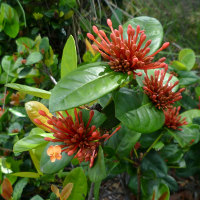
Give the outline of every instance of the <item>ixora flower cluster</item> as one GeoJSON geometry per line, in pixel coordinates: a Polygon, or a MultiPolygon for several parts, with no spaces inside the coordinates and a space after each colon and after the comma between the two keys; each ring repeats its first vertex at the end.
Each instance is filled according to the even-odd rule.
{"type": "Polygon", "coordinates": [[[75,158],[77,158],[81,164],[82,161],[88,162],[89,160],[91,168],[93,166],[94,160],[97,156],[98,152],[98,148],[102,141],[106,141],[121,128],[120,126],[110,135],[106,133],[106,134],[101,135],[100,131],[96,127],[95,125],[90,125],[92,119],[94,115],[94,111],[92,109],[90,112],[90,116],[88,121],[86,125],[84,124],[81,111],[77,112],[76,107],[74,110],[75,117],[74,121],[72,117],[66,110],[65,112],[67,116],[65,118],[61,112],[57,112],[60,117],[50,116],[44,111],[39,109],[38,114],[46,118],[46,124],[39,119],[34,119],[34,122],[40,126],[43,126],[47,130],[53,133],[54,139],[47,137],[45,139],[46,141],[57,142],[62,142],[62,144],[53,146],[53,145],[48,148],[47,153],[50,156],[51,162],[55,162],[56,158],[59,161],[62,157],[61,153],[64,152],[71,156],[75,153],[75,158]]]}
{"type": "Polygon", "coordinates": [[[148,40],[143,48],[141,47],[146,39],[146,34],[145,36],[144,30],[141,30],[139,24],[135,30],[129,23],[127,31],[128,39],[124,39],[122,26],[120,25],[118,30],[114,30],[112,26],[112,22],[108,18],[107,23],[110,28],[112,33],[110,34],[111,42],[108,38],[103,30],[98,30],[97,26],[93,26],[93,30],[98,36],[101,40],[101,44],[91,33],[87,33],[87,37],[93,41],[96,45],[91,46],[97,51],[107,60],[109,60],[109,64],[111,69],[117,72],[121,72],[135,75],[142,75],[141,71],[138,73],[135,71],[139,69],[142,70],[146,70],[151,69],[162,68],[166,66],[164,62],[166,58],[162,58],[155,62],[152,62],[155,55],[169,46],[169,42],[164,43],[161,48],[152,54],[147,56],[150,51],[149,45],[151,44],[151,40],[148,40]]]}
{"type": "Polygon", "coordinates": [[[179,116],[180,107],[176,108],[173,108],[172,104],[182,98],[181,94],[186,88],[182,88],[177,92],[172,92],[173,88],[180,82],[177,81],[173,84],[169,84],[174,75],[170,75],[170,76],[165,84],[164,83],[165,76],[168,69],[168,65],[164,62],[166,58],[164,57],[153,63],[154,56],[169,46],[169,42],[164,43],[161,48],[152,54],[151,55],[147,55],[150,51],[149,45],[151,44],[151,40],[147,41],[142,49],[142,46],[146,39],[145,31],[140,29],[139,24],[135,30],[129,23],[128,27],[127,32],[128,39],[124,39],[123,33],[123,29],[121,25],[119,26],[118,30],[113,29],[111,20],[108,18],[107,23],[110,28],[112,33],[110,34],[111,42],[108,38],[103,30],[98,30],[97,26],[93,26],[93,30],[101,40],[100,42],[90,33],[87,34],[88,38],[92,40],[95,44],[91,46],[102,55],[105,59],[109,60],[109,64],[111,69],[117,72],[129,73],[127,75],[133,74],[135,79],[135,75],[141,76],[143,73],[135,71],[139,69],[144,71],[146,75],[143,82],[144,84],[144,92],[151,100],[156,107],[163,110],[165,115],[165,125],[169,128],[176,130],[176,129],[180,130],[180,126],[188,124],[187,122],[179,116]],[[155,70],[154,76],[149,77],[146,70],[152,69],[156,69],[159,68],[165,68],[161,70],[155,70]]]}

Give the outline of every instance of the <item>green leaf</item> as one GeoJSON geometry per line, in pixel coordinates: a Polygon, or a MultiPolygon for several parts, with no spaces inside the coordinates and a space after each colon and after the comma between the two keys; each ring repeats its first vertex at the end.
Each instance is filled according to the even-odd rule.
{"type": "Polygon", "coordinates": [[[163,30],[162,26],[158,20],[154,18],[145,16],[139,16],[141,17],[136,17],[128,21],[123,25],[124,33],[124,37],[127,38],[128,38],[127,33],[127,29],[129,24],[131,24],[134,29],[136,29],[137,25],[140,25],[140,29],[145,30],[146,37],[147,36],[145,41],[142,46],[143,48],[147,40],[152,40],[151,45],[148,47],[151,49],[149,53],[150,56],[153,52],[154,52],[160,47],[162,39],[163,39],[163,30]]]}
{"type": "Polygon", "coordinates": [[[173,60],[170,66],[173,68],[177,70],[181,70],[186,71],[187,69],[187,67],[182,63],[178,61],[174,60],[174,62],[173,60]]]}
{"type": "Polygon", "coordinates": [[[16,10],[7,4],[5,3],[3,3],[0,5],[4,7],[4,29],[3,29],[4,31],[9,37],[14,38],[16,37],[19,31],[19,18],[17,13],[16,10]]]}
{"type": "Polygon", "coordinates": [[[190,85],[196,83],[200,81],[200,77],[198,75],[196,71],[178,71],[177,74],[178,72],[180,83],[179,81],[179,85],[181,85],[185,86],[190,85]]]}
{"type": "Polygon", "coordinates": [[[198,109],[191,109],[193,110],[189,110],[182,113],[181,114],[180,116],[183,118],[186,117],[186,122],[187,120],[188,124],[192,124],[193,118],[200,117],[200,110],[198,109]]]}
{"type": "Polygon", "coordinates": [[[142,167],[142,170],[146,171],[150,170],[154,171],[154,172],[157,176],[158,177],[165,177],[167,174],[167,166],[163,159],[162,158],[158,153],[154,152],[150,152],[143,160],[141,167],[142,167]]]}
{"type": "Polygon", "coordinates": [[[16,42],[18,49],[18,53],[20,53],[20,52],[25,50],[25,46],[30,49],[34,46],[35,42],[31,39],[27,37],[21,37],[17,39],[16,42]]]}
{"type": "Polygon", "coordinates": [[[45,51],[43,52],[47,52],[49,49],[49,39],[47,37],[43,37],[45,38],[42,38],[39,46],[40,51],[43,50],[45,51]]]}
{"type": "Polygon", "coordinates": [[[104,159],[104,155],[103,150],[101,146],[99,146],[99,149],[97,158],[95,160],[94,165],[90,168],[88,170],[88,174],[90,181],[96,183],[94,182],[98,182],[102,180],[106,177],[106,171],[104,159]]]}
{"type": "Polygon", "coordinates": [[[68,173],[63,183],[63,186],[67,185],[69,183],[73,183],[73,186],[72,191],[68,199],[69,200],[84,200],[86,198],[87,192],[87,179],[82,168],[81,167],[77,167],[68,173]]]}
{"type": "Polygon", "coordinates": [[[77,69],[77,56],[76,47],[74,39],[72,35],[70,35],[65,45],[63,52],[61,63],[61,79],[69,73],[77,69]]]}
{"type": "Polygon", "coordinates": [[[40,195],[36,195],[29,200],[45,200],[39,196],[40,195]]]}
{"type": "Polygon", "coordinates": [[[16,172],[18,173],[14,173],[10,175],[21,177],[34,178],[38,178],[41,176],[37,173],[33,172],[16,172]]]}
{"type": "Polygon", "coordinates": [[[52,137],[50,138],[54,137],[52,135],[54,134],[50,133],[47,133],[43,131],[43,132],[42,134],[40,130],[37,134],[31,134],[30,132],[30,135],[23,138],[15,143],[13,149],[14,153],[19,153],[25,151],[29,151],[29,150],[37,148],[37,147],[48,143],[48,142],[44,140],[44,137],[52,137]]]}
{"type": "Polygon", "coordinates": [[[200,138],[199,125],[192,125],[194,124],[190,125],[184,126],[182,128],[182,131],[174,131],[170,129],[168,129],[168,133],[174,137],[174,138],[179,144],[182,148],[198,143],[200,138]]]}
{"type": "Polygon", "coordinates": [[[143,105],[141,105],[142,101],[142,95],[138,91],[134,91],[126,88],[121,88],[114,96],[115,107],[116,113],[116,117],[126,126],[130,129],[141,133],[150,133],[160,129],[163,126],[165,118],[163,113],[162,111],[157,109],[152,103],[146,103],[143,105]]]}
{"type": "Polygon", "coordinates": [[[106,147],[112,147],[115,151],[115,153],[122,157],[128,156],[131,150],[139,139],[141,135],[142,134],[131,130],[124,126],[122,126],[122,128],[118,131],[110,138],[106,144],[106,147]]]}
{"type": "Polygon", "coordinates": [[[47,149],[52,145],[54,146],[62,143],[53,142],[49,142],[49,143],[46,147],[42,153],[41,159],[40,162],[40,168],[42,172],[48,174],[52,174],[56,172],[57,172],[62,169],[67,165],[69,164],[73,157],[73,154],[72,156],[68,156],[68,154],[64,152],[62,152],[62,159],[60,160],[56,160],[55,162],[51,162],[50,158],[47,154],[47,149]]]}
{"type": "Polygon", "coordinates": [[[193,67],[195,63],[195,54],[193,50],[191,49],[182,49],[179,53],[178,58],[180,62],[184,64],[187,68],[188,71],[190,71],[193,67]]]}
{"type": "Polygon", "coordinates": [[[15,71],[16,68],[14,68],[14,64],[13,57],[11,56],[4,56],[1,62],[2,67],[5,72],[9,75],[11,76],[15,76],[16,75],[12,72],[15,71]]]}
{"type": "Polygon", "coordinates": [[[35,149],[29,150],[30,155],[34,165],[39,175],[43,175],[43,174],[40,169],[40,165],[41,155],[45,147],[45,143],[44,145],[40,146],[35,149]]]}
{"type": "Polygon", "coordinates": [[[37,63],[43,59],[43,57],[41,53],[37,52],[32,52],[34,53],[30,53],[26,60],[26,65],[31,65],[37,63]]]}
{"type": "Polygon", "coordinates": [[[20,84],[13,83],[9,83],[4,86],[9,87],[11,88],[25,93],[28,94],[38,97],[45,99],[49,99],[51,95],[51,92],[44,90],[28,86],[20,84]]]}
{"type": "Polygon", "coordinates": [[[50,110],[51,112],[64,110],[79,106],[88,103],[101,97],[115,89],[121,85],[126,79],[127,75],[121,73],[117,73],[108,69],[106,65],[98,63],[94,63],[85,65],[78,68],[77,70],[73,71],[59,81],[52,91],[52,94],[50,100],[50,110]]]}
{"type": "Polygon", "coordinates": [[[168,186],[165,184],[162,183],[153,187],[153,193],[150,199],[153,200],[169,200],[170,196],[170,192],[168,186]]]}
{"type": "Polygon", "coordinates": [[[168,164],[171,163],[176,163],[180,162],[180,161],[182,158],[184,154],[183,153],[180,148],[179,148],[177,144],[169,144],[167,145],[162,149],[160,153],[161,153],[161,155],[168,164]]]}
{"type": "Polygon", "coordinates": [[[23,191],[23,190],[27,184],[28,183],[28,179],[26,178],[22,178],[24,179],[20,179],[16,184],[14,188],[13,195],[13,200],[17,200],[21,199],[21,195],[23,191]]]}

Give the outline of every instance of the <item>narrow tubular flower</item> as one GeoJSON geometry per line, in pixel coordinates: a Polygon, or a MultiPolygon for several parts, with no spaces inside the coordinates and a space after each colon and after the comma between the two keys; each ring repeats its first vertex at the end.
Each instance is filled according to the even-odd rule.
{"type": "MultiPolygon", "coordinates": [[[[39,125],[47,128],[53,133],[54,139],[46,137],[44,140],[54,142],[62,142],[63,144],[54,146],[57,148],[49,147],[47,153],[50,157],[52,162],[59,158],[61,152],[64,152],[71,156],[76,153],[75,157],[79,160],[80,164],[83,161],[87,162],[89,160],[91,168],[95,159],[98,153],[98,148],[101,142],[100,140],[107,140],[111,135],[107,134],[101,135],[98,129],[94,125],[90,125],[92,119],[94,115],[94,111],[92,109],[90,112],[90,116],[87,124],[84,124],[81,111],[77,112],[74,108],[75,120],[73,120],[72,116],[65,110],[67,117],[64,117],[61,112],[57,112],[60,117],[51,116],[47,115],[43,110],[39,110],[39,114],[47,118],[47,124],[42,123],[39,119],[35,119],[34,122],[39,125]]],[[[122,127],[118,127],[113,133],[114,133],[122,127]]]]}
{"type": "Polygon", "coordinates": [[[168,79],[166,83],[164,85],[164,79],[168,68],[166,67],[165,69],[161,70],[157,70],[154,72],[154,76],[149,77],[147,74],[147,71],[145,70],[146,75],[144,78],[144,82],[143,80],[144,85],[143,90],[144,88],[144,93],[148,95],[148,96],[158,109],[167,109],[172,108],[172,104],[182,98],[181,93],[182,92],[186,89],[185,88],[181,88],[178,92],[174,92],[172,91],[175,86],[180,82],[178,81],[177,80],[174,84],[170,84],[170,80],[172,79],[173,75],[171,74],[168,79]]]}
{"type": "Polygon", "coordinates": [[[96,26],[93,26],[93,30],[96,35],[102,40],[99,43],[92,34],[88,32],[87,37],[96,43],[92,47],[97,51],[101,53],[102,57],[103,57],[107,60],[109,60],[109,64],[111,69],[117,72],[121,72],[135,75],[142,75],[142,73],[136,73],[135,70],[139,69],[143,70],[159,68],[162,68],[166,66],[164,57],[155,62],[152,61],[155,55],[169,46],[169,42],[164,43],[161,48],[152,54],[147,56],[150,51],[149,45],[151,44],[151,40],[149,40],[145,43],[146,38],[145,31],[140,29],[139,24],[135,30],[129,23],[127,31],[128,39],[125,39],[123,35],[123,29],[121,25],[119,26],[118,30],[113,29],[111,20],[107,18],[107,23],[110,28],[112,33],[110,34],[111,42],[108,38],[103,30],[99,30],[96,26]]]}
{"type": "Polygon", "coordinates": [[[180,106],[176,108],[176,107],[170,109],[164,110],[165,118],[165,126],[166,126],[171,129],[178,130],[183,130],[180,127],[184,125],[187,125],[188,124],[185,117],[181,119],[181,115],[180,117],[179,112],[181,108],[180,106]]]}

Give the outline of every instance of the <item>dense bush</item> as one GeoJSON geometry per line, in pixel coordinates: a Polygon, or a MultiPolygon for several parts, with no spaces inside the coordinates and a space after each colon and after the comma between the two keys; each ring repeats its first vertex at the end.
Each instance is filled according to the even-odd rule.
{"type": "Polygon", "coordinates": [[[132,17],[131,9],[139,9],[140,5],[139,1],[132,3],[130,9],[125,7],[125,1],[114,2],[102,1],[79,1],[71,0],[49,1],[15,0],[17,1],[0,1],[0,53],[1,57],[0,76],[1,91],[0,112],[0,150],[2,154],[0,161],[1,196],[5,199],[71,199],[104,199],[100,192],[102,184],[117,177],[123,184],[124,198],[160,200],[170,199],[170,195],[177,193],[181,187],[180,181],[190,176],[198,181],[198,174],[200,169],[198,152],[200,136],[200,112],[199,108],[200,82],[197,57],[191,48],[181,48],[179,52],[175,51],[174,47],[188,47],[179,43],[168,36],[169,41],[162,42],[167,23],[164,28],[158,20],[153,17],[139,15],[132,17]]]}

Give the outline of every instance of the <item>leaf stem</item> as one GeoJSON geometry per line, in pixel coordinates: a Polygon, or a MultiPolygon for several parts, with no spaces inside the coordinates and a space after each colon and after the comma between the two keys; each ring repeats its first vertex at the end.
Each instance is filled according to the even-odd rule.
{"type": "Polygon", "coordinates": [[[22,13],[24,20],[24,26],[26,27],[27,26],[26,22],[26,18],[24,10],[19,0],[16,0],[22,12],[22,13]]]}
{"type": "Polygon", "coordinates": [[[153,147],[160,139],[163,135],[163,133],[161,133],[152,144],[147,150],[144,154],[143,157],[144,158],[149,152],[153,147]]]}

